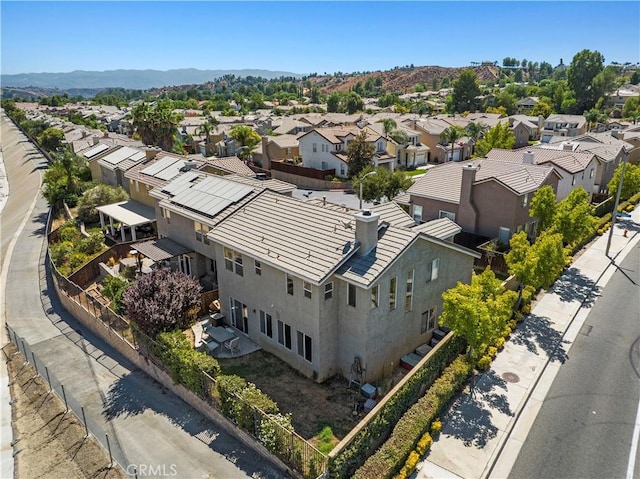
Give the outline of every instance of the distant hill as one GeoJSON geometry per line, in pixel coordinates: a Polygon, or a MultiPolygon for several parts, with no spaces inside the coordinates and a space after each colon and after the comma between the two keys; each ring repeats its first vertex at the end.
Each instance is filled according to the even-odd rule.
{"type": "Polygon", "coordinates": [[[336,91],[348,91],[354,88],[357,83],[363,84],[369,79],[382,78],[382,87],[385,91],[399,93],[407,93],[413,91],[416,84],[423,83],[427,90],[438,89],[443,79],[455,80],[463,70],[470,68],[475,71],[480,82],[494,82],[498,80],[500,71],[499,67],[483,65],[475,67],[451,67],[429,66],[406,67],[385,71],[380,71],[361,74],[347,74],[340,76],[333,75],[312,77],[311,82],[319,87],[323,92],[328,93],[336,91]]]}
{"type": "Polygon", "coordinates": [[[6,74],[0,75],[0,83],[3,88],[10,87],[23,88],[27,87],[54,88],[61,90],[84,89],[122,88],[144,90],[157,87],[188,84],[201,84],[226,75],[232,75],[244,77],[250,76],[267,78],[292,77],[299,78],[303,75],[297,73],[265,70],[246,69],[238,70],[202,70],[190,68],[192,69],[175,69],[166,71],[152,70],[75,71],[66,73],[44,73],[6,74]]]}

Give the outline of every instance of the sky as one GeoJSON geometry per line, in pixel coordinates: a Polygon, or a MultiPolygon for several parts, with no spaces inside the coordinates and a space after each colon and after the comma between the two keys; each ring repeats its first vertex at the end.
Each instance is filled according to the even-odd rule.
{"type": "Polygon", "coordinates": [[[166,70],[180,68],[217,69],[265,69],[305,74],[385,70],[404,65],[464,66],[485,60],[501,62],[506,57],[559,64],[561,57],[566,65],[582,49],[596,50],[603,54],[606,62],[640,62],[640,1],[619,2],[495,1],[436,2],[424,1],[398,2],[361,1],[354,2],[304,1],[219,2],[215,1],[181,2],[164,1],[58,2],[48,1],[38,2],[2,0],[0,4],[1,50],[1,73],[8,74],[83,70],[146,69],[166,70]]]}

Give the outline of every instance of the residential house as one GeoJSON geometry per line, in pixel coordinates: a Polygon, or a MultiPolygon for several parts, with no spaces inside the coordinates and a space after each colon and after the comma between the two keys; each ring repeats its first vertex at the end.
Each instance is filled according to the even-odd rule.
{"type": "Polygon", "coordinates": [[[555,138],[548,144],[542,146],[545,148],[554,148],[560,150],[572,149],[572,151],[590,153],[595,154],[599,161],[596,171],[594,193],[607,194],[608,190],[607,186],[613,176],[615,170],[621,162],[628,158],[630,162],[632,157],[637,157],[640,152],[640,148],[636,147],[630,143],[612,136],[611,132],[606,132],[598,133],[592,132],[574,138],[570,141],[562,141],[561,138],[555,138]]]}
{"type": "Polygon", "coordinates": [[[553,167],[485,159],[476,159],[462,162],[449,162],[430,169],[412,185],[400,201],[409,207],[414,218],[419,218],[423,221],[440,218],[448,218],[461,226],[463,232],[486,238],[498,238],[506,244],[513,233],[524,230],[533,236],[536,220],[529,217],[530,202],[534,193],[543,185],[549,185],[556,191],[560,177],[553,167]]]}
{"type": "Polygon", "coordinates": [[[366,381],[381,377],[390,364],[398,365],[401,357],[429,340],[442,307],[442,293],[460,281],[470,281],[473,261],[478,255],[464,248],[411,227],[414,221],[398,208],[358,212],[337,209],[334,205],[300,201],[265,189],[238,207],[208,233],[218,266],[218,285],[222,312],[237,329],[269,352],[279,357],[308,377],[321,382],[338,372],[348,377],[356,357],[364,369],[366,381]]]}
{"type": "Polygon", "coordinates": [[[553,136],[572,137],[578,136],[586,133],[588,127],[586,119],[583,115],[552,114],[545,119],[541,132],[541,141],[544,143],[548,143],[553,136]]]}
{"type": "Polygon", "coordinates": [[[254,177],[255,173],[252,169],[248,167],[246,163],[235,156],[231,157],[221,158],[207,158],[204,163],[199,169],[205,172],[224,176],[234,174],[244,176],[254,177]]]}
{"type": "Polygon", "coordinates": [[[494,160],[523,164],[528,164],[550,166],[554,168],[560,177],[556,190],[557,200],[559,201],[567,197],[574,188],[581,186],[588,192],[590,198],[597,190],[595,183],[598,170],[601,166],[601,162],[594,153],[573,151],[573,145],[568,146],[565,142],[564,149],[558,150],[539,147],[523,148],[516,150],[493,149],[487,154],[487,158],[494,160]]]}
{"type": "Polygon", "coordinates": [[[629,98],[638,97],[640,96],[640,86],[631,84],[628,83],[616,89],[616,91],[610,94],[609,93],[609,98],[614,108],[621,110],[624,108],[624,104],[629,98]]]}
{"type": "MultiPolygon", "coordinates": [[[[335,169],[335,175],[342,178],[350,177],[348,166],[349,160],[347,154],[349,142],[353,140],[361,131],[357,126],[350,127],[337,127],[317,128],[298,137],[299,149],[302,160],[302,166],[322,170],[335,169]]],[[[393,170],[395,158],[386,151],[387,145],[387,139],[371,130],[367,130],[367,141],[374,145],[374,154],[371,160],[374,167],[383,166],[393,170]]]]}
{"type": "Polygon", "coordinates": [[[437,118],[431,117],[421,119],[405,120],[403,124],[420,133],[420,143],[428,147],[427,161],[430,163],[444,163],[448,161],[460,161],[471,156],[471,145],[468,138],[460,138],[453,146],[441,138],[443,131],[450,127],[451,123],[437,118]]]}
{"type": "MultiPolygon", "coordinates": [[[[395,157],[395,167],[413,168],[426,164],[430,150],[428,146],[420,144],[420,133],[400,123],[397,126],[397,130],[401,131],[407,135],[408,139],[408,143],[398,143],[394,138],[387,137],[387,151],[389,155],[395,157]]],[[[376,134],[383,136],[384,128],[382,123],[369,123],[364,127],[371,130],[376,134]]]]}
{"type": "Polygon", "coordinates": [[[88,160],[88,166],[91,172],[93,181],[110,185],[116,187],[121,186],[128,192],[128,183],[125,179],[124,174],[129,169],[145,160],[146,156],[145,151],[139,148],[118,145],[112,148],[102,142],[98,142],[97,144],[81,153],[88,160]]]}
{"type": "Polygon", "coordinates": [[[541,129],[544,123],[544,117],[540,116],[536,117],[517,114],[507,117],[507,120],[514,134],[515,138],[514,148],[518,148],[527,146],[532,142],[539,141],[541,129]]]}
{"type": "Polygon", "coordinates": [[[521,99],[517,101],[516,105],[516,109],[519,114],[527,115],[531,113],[536,104],[540,101],[538,97],[527,97],[521,99]]]}
{"type": "Polygon", "coordinates": [[[262,168],[270,170],[272,161],[292,160],[300,158],[298,135],[285,134],[277,136],[263,136],[261,144],[256,149],[253,156],[255,162],[259,162],[262,168]]]}

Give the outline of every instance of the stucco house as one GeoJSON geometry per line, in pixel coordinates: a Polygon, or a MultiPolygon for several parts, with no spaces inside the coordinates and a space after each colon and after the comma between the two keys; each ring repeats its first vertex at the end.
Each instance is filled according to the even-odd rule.
{"type": "Polygon", "coordinates": [[[478,255],[449,241],[430,235],[415,227],[413,219],[392,203],[370,211],[356,212],[325,203],[303,201],[264,190],[249,199],[211,229],[207,236],[215,253],[221,310],[235,327],[269,352],[276,355],[307,376],[320,382],[339,372],[347,377],[355,358],[359,359],[368,381],[379,378],[392,362],[396,366],[402,356],[430,339],[442,304],[441,294],[459,281],[470,281],[473,261],[478,255]]]}
{"type": "Polygon", "coordinates": [[[559,149],[551,149],[546,147],[534,147],[515,150],[493,149],[487,153],[487,158],[499,161],[506,161],[514,163],[552,166],[556,170],[560,177],[556,191],[558,201],[566,198],[571,191],[581,185],[591,196],[599,191],[596,182],[598,171],[602,164],[596,155],[587,151],[574,151],[574,145],[569,142],[564,142],[559,149]]]}
{"type": "MultiPolygon", "coordinates": [[[[298,137],[299,149],[302,161],[302,166],[322,170],[335,169],[335,175],[342,178],[349,178],[349,160],[347,155],[348,145],[362,131],[356,126],[350,127],[337,127],[317,128],[301,135],[298,137]]],[[[372,130],[367,130],[367,142],[374,144],[374,154],[370,162],[376,167],[383,166],[393,170],[395,157],[390,155],[387,151],[387,139],[372,130]]]]}
{"type": "Polygon", "coordinates": [[[462,162],[450,162],[430,169],[410,187],[406,194],[396,200],[408,206],[412,215],[426,221],[433,219],[446,217],[460,225],[463,232],[486,238],[496,238],[507,244],[513,233],[523,230],[533,237],[536,221],[529,216],[530,201],[534,193],[543,185],[549,185],[556,191],[560,177],[553,167],[485,159],[475,159],[462,162]]]}
{"type": "MultiPolygon", "coordinates": [[[[430,150],[428,146],[421,144],[420,139],[420,133],[407,127],[401,123],[395,128],[401,131],[407,135],[408,139],[408,143],[400,143],[392,138],[387,137],[387,151],[391,156],[395,157],[395,167],[414,168],[427,163],[430,150]]],[[[372,123],[364,127],[371,130],[376,134],[383,136],[384,128],[382,123],[372,123]]]]}
{"type": "Polygon", "coordinates": [[[586,119],[583,115],[553,114],[546,118],[540,133],[541,137],[541,142],[546,143],[550,141],[553,136],[573,137],[587,133],[587,129],[588,127],[586,119]]]}
{"type": "Polygon", "coordinates": [[[445,141],[441,139],[442,132],[453,125],[444,120],[435,118],[424,118],[405,120],[403,124],[420,133],[420,143],[428,147],[427,161],[430,163],[444,163],[448,161],[460,161],[467,158],[471,155],[471,151],[472,145],[468,138],[460,138],[453,146],[445,141]]]}
{"type": "Polygon", "coordinates": [[[540,101],[538,97],[527,97],[521,99],[517,101],[516,106],[517,112],[521,114],[529,114],[535,106],[540,101]]]}

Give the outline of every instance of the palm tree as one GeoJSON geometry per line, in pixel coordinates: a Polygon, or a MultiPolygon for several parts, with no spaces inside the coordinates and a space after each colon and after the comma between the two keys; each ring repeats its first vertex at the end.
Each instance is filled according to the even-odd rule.
{"type": "Polygon", "coordinates": [[[261,140],[260,135],[247,125],[237,125],[230,130],[229,134],[240,146],[238,156],[243,159],[246,159],[250,157],[253,151],[261,140]]]}
{"type": "Polygon", "coordinates": [[[483,135],[487,128],[484,124],[480,123],[470,122],[465,129],[467,136],[471,139],[473,144],[472,149],[472,154],[475,147],[475,145],[478,139],[483,135]]]}
{"type": "Polygon", "coordinates": [[[456,141],[464,136],[465,132],[462,128],[458,126],[452,125],[444,130],[440,135],[441,140],[445,141],[447,144],[451,144],[451,160],[453,160],[453,155],[456,141]]]}

